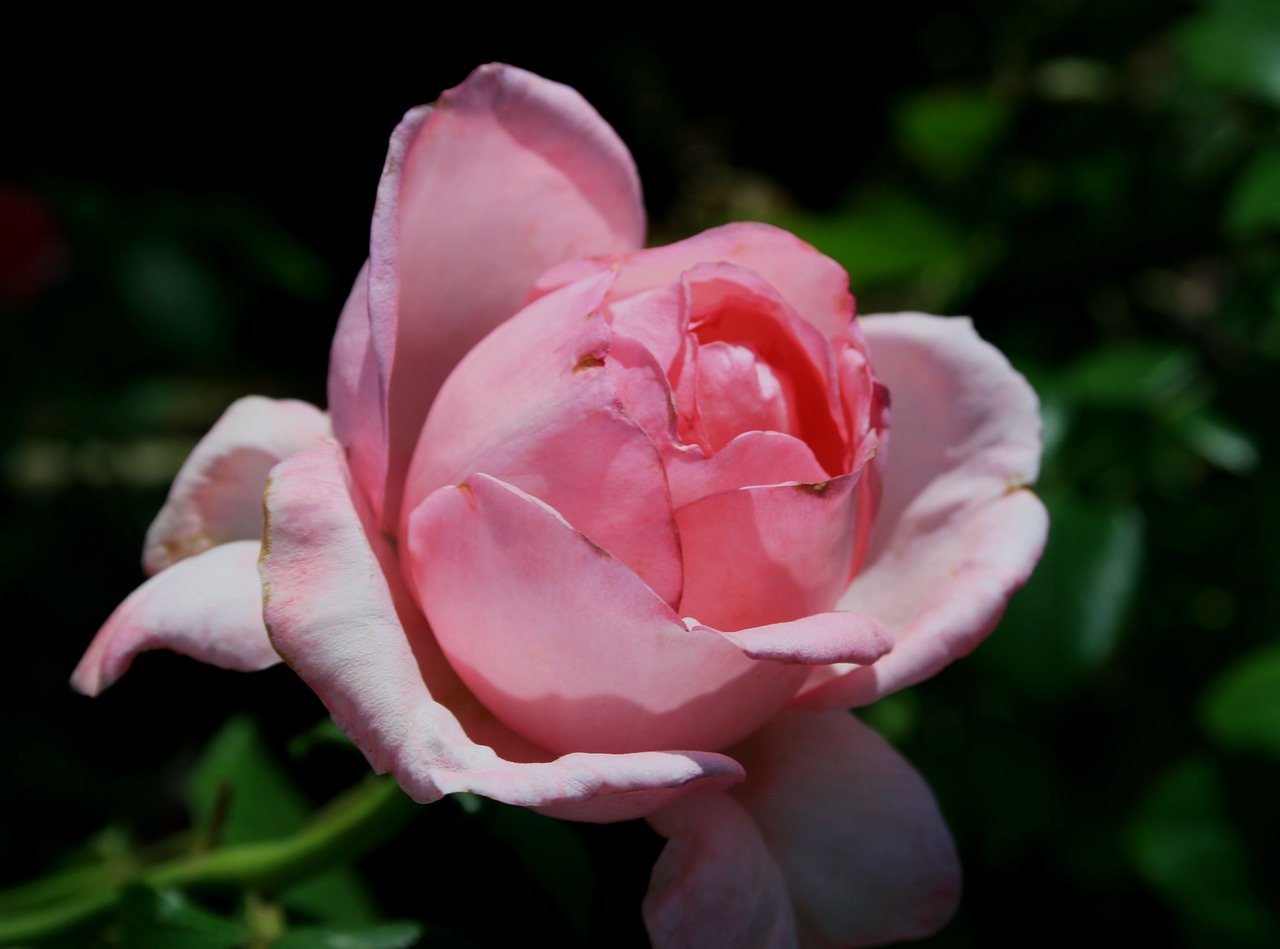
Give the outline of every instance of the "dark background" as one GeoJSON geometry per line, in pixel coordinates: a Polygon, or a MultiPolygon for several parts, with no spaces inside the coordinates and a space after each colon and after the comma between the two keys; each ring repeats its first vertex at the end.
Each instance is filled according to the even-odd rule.
{"type": "MultiPolygon", "coordinates": [[[[188,825],[189,773],[229,716],[250,712],[302,804],[318,804],[360,778],[364,763],[334,743],[300,751],[296,738],[324,717],[317,699],[286,669],[239,676],[159,653],[142,657],[126,680],[93,701],[71,694],[65,680],[97,626],[138,582],[141,538],[183,456],[232,398],[251,392],[323,402],[328,345],[341,303],[367,251],[368,221],[389,134],[401,115],[491,60],[508,61],[577,87],[632,147],[646,191],[654,244],[730,219],[768,219],[793,229],[848,266],[861,312],[903,308],[968,314],[1041,392],[1048,442],[1041,490],[1053,517],[1050,551],[998,632],[971,658],[866,714],[928,777],[955,832],[967,874],[964,905],[935,946],[1026,944],[1028,919],[1044,921],[1067,942],[1125,928],[1166,945],[1269,946],[1279,937],[1280,676],[1272,578],[1280,555],[1273,394],[1280,348],[1280,19],[1266,0],[928,3],[892,3],[852,33],[823,23],[641,23],[613,35],[586,24],[475,23],[464,33],[426,22],[302,23],[289,32],[222,20],[144,43],[122,22],[79,23],[77,42],[49,43],[47,29],[12,30],[0,83],[0,316],[6,331],[0,358],[0,558],[11,645],[0,667],[0,745],[7,755],[0,795],[0,885],[17,884],[76,859],[120,859],[188,825]]],[[[645,944],[638,908],[660,841],[641,823],[610,827],[553,824],[492,804],[471,815],[446,800],[358,866],[367,889],[341,923],[418,919],[446,944],[500,944],[514,932],[548,932],[566,944],[645,944]],[[559,896],[554,878],[597,881],[559,896]]],[[[236,919],[237,898],[212,894],[203,905],[236,919]]],[[[109,925],[76,939],[122,939],[109,925]]]]}

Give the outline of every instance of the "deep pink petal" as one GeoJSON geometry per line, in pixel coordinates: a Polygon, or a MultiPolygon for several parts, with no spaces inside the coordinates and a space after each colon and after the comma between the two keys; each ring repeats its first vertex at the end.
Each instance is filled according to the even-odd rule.
{"type": "Polygon", "coordinates": [[[731,223],[672,244],[607,259],[568,262],[548,271],[539,279],[533,293],[540,294],[599,271],[615,268],[620,275],[611,297],[619,300],[653,287],[665,285],[700,263],[730,263],[758,274],[827,339],[857,338],[859,332],[853,320],[854,302],[848,288],[848,277],[844,268],[792,234],[769,225],[757,223],[731,223]]]}
{"type": "Polygon", "coordinates": [[[1027,488],[1037,476],[1041,445],[1037,398],[1030,387],[999,352],[977,336],[968,320],[904,314],[866,318],[864,324],[876,374],[887,384],[892,398],[892,439],[884,472],[884,492],[866,563],[839,606],[871,614],[882,622],[896,641],[892,654],[871,668],[825,670],[816,674],[799,701],[813,707],[833,708],[872,702],[879,696],[927,678],[953,660],[970,652],[996,625],[1010,596],[1025,582],[1043,549],[1048,519],[1042,504],[1027,488]]]}
{"type": "Polygon", "coordinates": [[[257,671],[280,661],[268,639],[262,613],[262,591],[257,572],[258,541],[229,542],[184,559],[145,582],[115,610],[97,634],[72,675],[72,686],[84,694],[95,695],[123,676],[138,653],[155,649],[167,649],[219,667],[241,671],[257,671]]]}
{"type": "MultiPolygon", "coordinates": [[[[643,366],[609,368],[611,333],[597,309],[608,285],[607,278],[592,278],[540,299],[488,336],[461,362],[440,393],[427,422],[406,483],[405,516],[436,489],[463,481],[478,470],[508,482],[554,507],[579,530],[637,572],[666,603],[678,604],[682,588],[681,554],[661,455],[641,423],[623,411],[630,394],[619,390],[619,383],[643,381],[643,366]]],[[[667,416],[669,403],[661,377],[650,362],[650,384],[663,387],[647,402],[667,416]]]]}
{"type": "Polygon", "coordinates": [[[647,818],[652,827],[669,840],[654,867],[643,907],[644,920],[654,949],[702,949],[713,946],[782,949],[797,946],[797,934],[790,896],[781,872],[750,815],[729,795],[718,792],[698,792],[684,797],[647,818]]]}
{"type": "Polygon", "coordinates": [[[292,454],[319,443],[330,435],[327,415],[306,402],[249,396],[235,401],[197,445],[178,472],[165,503],[148,530],[142,562],[147,573],[152,575],[186,558],[232,540],[260,540],[262,532],[261,500],[268,472],[275,464],[292,454]]]}
{"type": "Polygon", "coordinates": [[[442,488],[426,499],[410,517],[406,540],[414,584],[436,636],[456,672],[495,715],[534,743],[553,750],[632,751],[661,748],[721,748],[751,733],[787,702],[805,673],[804,666],[754,661],[712,629],[686,627],[667,604],[624,565],[574,529],[550,507],[511,486],[478,473],[461,486],[442,488]]]}
{"type": "Polygon", "coordinates": [[[747,769],[748,779],[730,793],[752,816],[782,872],[793,901],[801,944],[812,949],[870,946],[925,937],[940,929],[953,914],[959,899],[960,873],[954,845],[930,789],[916,771],[885,741],[845,712],[790,711],[780,715],[757,734],[734,749],[747,769]]]}
{"type": "Polygon", "coordinates": [[[696,788],[721,789],[741,779],[741,767],[722,755],[700,752],[650,752],[628,755],[572,754],[556,758],[512,734],[470,695],[443,658],[401,579],[393,550],[374,524],[370,509],[353,487],[342,454],[336,447],[322,447],[291,458],[274,470],[267,496],[268,542],[261,568],[264,589],[269,592],[265,616],[277,651],[320,696],[335,720],[379,772],[391,772],[409,795],[424,803],[457,791],[467,791],[574,820],[611,821],[643,816],[696,788]]]}
{"type": "Polygon", "coordinates": [[[705,496],[748,486],[764,486],[787,483],[818,484],[828,477],[805,443],[795,437],[778,432],[751,431],[743,433],[709,458],[696,448],[670,451],[666,454],[668,479],[673,504],[678,508],[705,496]]]}
{"type": "Polygon", "coordinates": [[[856,522],[857,473],[816,484],[792,484],[745,488],[705,497],[679,508],[676,513],[685,561],[685,595],[679,613],[717,628],[731,630],[778,623],[832,610],[846,585],[853,559],[858,526],[856,522]]]}
{"type": "Polygon", "coordinates": [[[626,252],[643,242],[644,214],[635,166],[620,139],[576,91],[519,69],[495,64],[480,67],[461,85],[443,94],[435,106],[412,110],[393,136],[375,210],[371,239],[369,305],[373,345],[385,391],[388,442],[386,504],[380,520],[387,529],[397,526],[401,483],[433,397],[452,367],[481,337],[520,308],[534,279],[550,265],[577,255],[626,252]]]}

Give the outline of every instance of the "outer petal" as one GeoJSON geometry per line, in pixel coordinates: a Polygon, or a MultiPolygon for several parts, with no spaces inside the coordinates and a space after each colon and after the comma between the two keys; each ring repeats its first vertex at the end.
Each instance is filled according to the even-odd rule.
{"type": "Polygon", "coordinates": [[[658,833],[670,839],[654,867],[642,911],[654,949],[701,949],[712,946],[784,949],[798,945],[790,895],[781,872],[750,815],[726,793],[704,792],[689,795],[650,816],[649,822],[658,833]]]}
{"type": "Polygon", "coordinates": [[[599,270],[616,266],[620,274],[611,298],[618,299],[667,283],[698,264],[720,262],[734,264],[755,273],[771,284],[798,313],[820,330],[827,339],[857,337],[857,325],[852,322],[854,302],[848,288],[848,275],[842,267],[791,233],[762,223],[734,223],[707,230],[683,241],[624,256],[618,261],[571,261],[547,272],[539,279],[533,293],[538,295],[599,270]]]}
{"type": "Polygon", "coordinates": [[[974,648],[996,625],[1011,594],[1025,582],[1043,549],[1048,523],[1043,504],[1025,488],[1036,479],[1041,449],[1040,424],[1034,391],[997,350],[979,339],[968,320],[905,314],[863,319],[876,374],[886,383],[892,398],[892,440],[884,473],[883,497],[866,562],[839,607],[869,613],[881,621],[896,641],[892,654],[871,668],[833,668],[816,673],[798,702],[811,707],[833,708],[869,703],[881,695],[925,679],[974,648]]]}
{"type": "Polygon", "coordinates": [[[928,936],[947,922],[959,901],[960,873],[953,843],[930,790],[918,774],[892,747],[846,712],[784,712],[760,732],[734,749],[746,766],[749,779],[730,793],[752,816],[784,877],[793,900],[801,944],[812,949],[879,945],[928,936]]]}
{"type": "Polygon", "coordinates": [[[262,593],[257,571],[258,541],[233,541],[187,558],[145,582],[116,609],[98,633],[73,674],[72,686],[82,693],[95,696],[125,673],[137,654],[154,649],[168,649],[220,667],[242,671],[257,671],[280,661],[268,639],[262,616],[262,593]]]}
{"type": "MultiPolygon", "coordinates": [[[[632,571],[575,530],[551,508],[513,487],[481,473],[460,486],[443,488],[426,499],[411,516],[406,539],[413,580],[429,620],[453,668],[492,712],[531,741],[554,750],[636,751],[657,748],[720,748],[749,735],[788,701],[805,675],[804,666],[751,660],[740,647],[707,627],[689,627],[632,571]]],[[[844,627],[853,652],[867,655],[868,638],[855,622],[844,627]]],[[[764,631],[757,640],[766,652],[773,634],[764,631]]],[[[787,658],[803,662],[802,649],[787,658]]],[[[825,641],[830,630],[823,628],[817,637],[825,641]]]]}
{"type": "Polygon", "coordinates": [[[535,278],[550,265],[576,255],[618,253],[638,248],[643,241],[644,217],[637,175],[629,154],[614,132],[575,90],[511,67],[492,64],[478,68],[462,85],[444,94],[435,106],[411,111],[393,136],[375,210],[371,239],[369,305],[372,343],[379,369],[387,428],[386,455],[371,466],[387,472],[383,527],[396,526],[401,482],[432,399],[454,364],[488,331],[518,310],[535,278]]]}
{"type": "Polygon", "coordinates": [[[329,423],[326,414],[306,402],[247,396],[232,404],[193,450],[176,477],[165,504],[148,529],[142,562],[148,574],[155,574],[176,562],[231,540],[259,540],[262,532],[261,497],[269,470],[281,460],[329,437],[329,423]]]}
{"type": "Polygon", "coordinates": [[[350,476],[339,450],[325,446],[293,457],[274,470],[267,494],[268,525],[261,571],[268,598],[265,614],[275,648],[320,696],[336,721],[380,773],[390,771],[411,797],[425,803],[450,792],[469,791],[513,804],[536,807],[554,816],[593,821],[611,821],[643,816],[698,787],[721,789],[741,779],[741,767],[722,755],[694,752],[650,752],[628,755],[570,754],[558,759],[512,734],[482,708],[453,674],[403,584],[393,550],[377,530],[364,500],[351,490],[350,476]],[[478,737],[517,759],[507,761],[478,737]]]}

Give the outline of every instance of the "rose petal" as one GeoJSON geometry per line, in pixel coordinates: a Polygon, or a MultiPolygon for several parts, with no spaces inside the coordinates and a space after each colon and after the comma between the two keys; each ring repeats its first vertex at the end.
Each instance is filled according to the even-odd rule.
{"type": "Polygon", "coordinates": [[[178,472],[165,503],[148,530],[142,562],[147,573],[153,575],[187,557],[232,540],[260,540],[262,531],[261,500],[267,474],[275,464],[292,454],[323,441],[329,434],[329,420],[323,412],[306,402],[250,396],[235,401],[196,446],[178,472]]]}
{"type": "Polygon", "coordinates": [[[857,474],[850,474],[817,484],[797,484],[745,488],[704,497],[676,510],[685,564],[685,592],[679,612],[720,629],[732,630],[783,622],[833,609],[851,571],[858,528],[856,521],[857,474]]]}
{"type": "Polygon", "coordinates": [[[795,437],[778,432],[753,431],[743,433],[708,459],[697,447],[670,451],[666,455],[667,472],[673,505],[678,508],[706,496],[745,487],[792,483],[817,484],[826,480],[827,475],[805,443],[795,437]]]}
{"type": "Polygon", "coordinates": [[[334,719],[380,772],[391,772],[409,795],[424,804],[450,792],[467,791],[574,820],[611,821],[642,816],[697,788],[721,789],[741,779],[741,767],[722,755],[700,752],[651,752],[629,755],[570,754],[557,759],[511,734],[469,694],[446,663],[401,580],[392,549],[379,531],[364,500],[351,490],[350,475],[339,449],[323,447],[294,456],[274,470],[266,498],[268,517],[266,553],[260,563],[264,587],[269,593],[265,616],[277,651],[321,697],[334,719]],[[498,751],[524,758],[504,761],[498,751]]]}
{"type": "Polygon", "coordinates": [[[848,275],[840,265],[787,231],[762,223],[733,223],[708,230],[678,243],[594,261],[567,261],[542,275],[531,294],[537,296],[592,273],[613,268],[619,273],[610,299],[620,300],[653,287],[664,285],[700,263],[728,262],[759,275],[827,339],[860,338],[853,319],[854,302],[848,288],[848,275]]]}
{"type": "Polygon", "coordinates": [[[112,614],[87,649],[71,678],[73,687],[86,695],[96,695],[125,674],[137,654],[154,649],[166,649],[227,669],[256,672],[280,661],[269,641],[262,617],[262,591],[256,568],[260,546],[257,541],[232,541],[184,559],[143,583],[112,614]]]}
{"type": "Polygon", "coordinates": [[[782,873],[794,903],[801,944],[812,947],[874,946],[929,936],[947,922],[959,902],[960,874],[954,845],[930,789],[915,770],[886,742],[845,712],[786,711],[736,749],[750,778],[730,793],[751,814],[782,873]]]}
{"type": "Polygon", "coordinates": [[[460,486],[443,488],[427,498],[411,516],[406,540],[414,584],[439,642],[455,671],[495,715],[534,743],[553,750],[632,751],[659,748],[721,748],[748,735],[786,703],[805,672],[802,666],[753,661],[719,634],[704,627],[690,629],[633,572],[574,529],[550,507],[515,488],[481,473],[460,486]]]}
{"type": "Polygon", "coordinates": [[[884,492],[866,564],[839,605],[879,618],[895,639],[894,652],[873,667],[816,672],[798,702],[809,707],[833,708],[868,703],[884,694],[920,681],[974,648],[998,622],[1010,595],[1024,583],[1043,550],[1048,518],[1039,500],[1024,488],[1036,479],[1041,448],[1037,399],[1030,387],[997,350],[979,338],[968,320],[905,314],[864,319],[875,370],[892,395],[892,441],[884,474],[884,492]]]}
{"type": "MultiPolygon", "coordinates": [[[[515,485],[557,509],[572,524],[633,569],[669,604],[679,603],[682,586],[681,556],[661,455],[641,424],[623,411],[618,381],[641,382],[641,374],[605,368],[611,344],[609,328],[596,310],[608,286],[608,278],[595,277],[538,300],[487,337],[456,368],[434,404],[406,481],[405,515],[437,488],[462,481],[478,470],[515,485]]],[[[657,397],[664,413],[668,400],[657,397]]]]}
{"type": "Polygon", "coordinates": [[[648,817],[650,825],[668,841],[653,869],[642,913],[654,949],[702,949],[709,946],[767,947],[774,949],[797,946],[797,936],[790,896],[780,870],[750,815],[726,793],[700,792],[686,796],[648,817]]]}
{"type": "Polygon", "coordinates": [[[575,90],[512,67],[494,64],[478,68],[463,84],[443,94],[435,106],[411,110],[393,136],[374,214],[369,270],[369,308],[372,342],[382,380],[387,428],[386,461],[372,464],[387,471],[383,527],[396,527],[402,480],[433,397],[456,362],[492,328],[518,310],[535,278],[551,264],[577,255],[624,252],[642,245],[645,218],[634,164],[620,139],[575,90]]]}
{"type": "Polygon", "coordinates": [[[864,614],[835,612],[809,615],[798,620],[732,632],[721,632],[722,636],[740,648],[753,659],[814,665],[842,662],[870,665],[891,650],[892,641],[879,623],[873,618],[864,614]]]}

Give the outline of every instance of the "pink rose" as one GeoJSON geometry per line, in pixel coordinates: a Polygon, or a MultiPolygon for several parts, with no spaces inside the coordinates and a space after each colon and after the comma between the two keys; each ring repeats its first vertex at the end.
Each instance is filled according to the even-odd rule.
{"type": "Polygon", "coordinates": [[[667,839],[643,911],[655,945],[869,945],[930,934],[953,913],[960,881],[953,845],[928,788],[902,757],[844,710],[929,677],[989,633],[1043,549],[1046,512],[1029,490],[1041,453],[1036,399],[1024,380],[962,320],[910,314],[855,319],[844,271],[798,238],[762,224],[733,224],[666,247],[645,250],[639,184],[626,147],[574,91],[508,66],[484,66],[434,105],[410,111],[393,136],[374,212],[370,255],[339,321],[329,374],[330,417],[309,405],[250,397],[234,404],[190,456],[146,540],[147,581],[107,621],[74,674],[76,688],[94,694],[121,676],[138,651],[166,647],[231,669],[260,669],[282,658],[308,682],[369,761],[422,803],[463,790],[575,820],[647,819],[667,839]]]}

